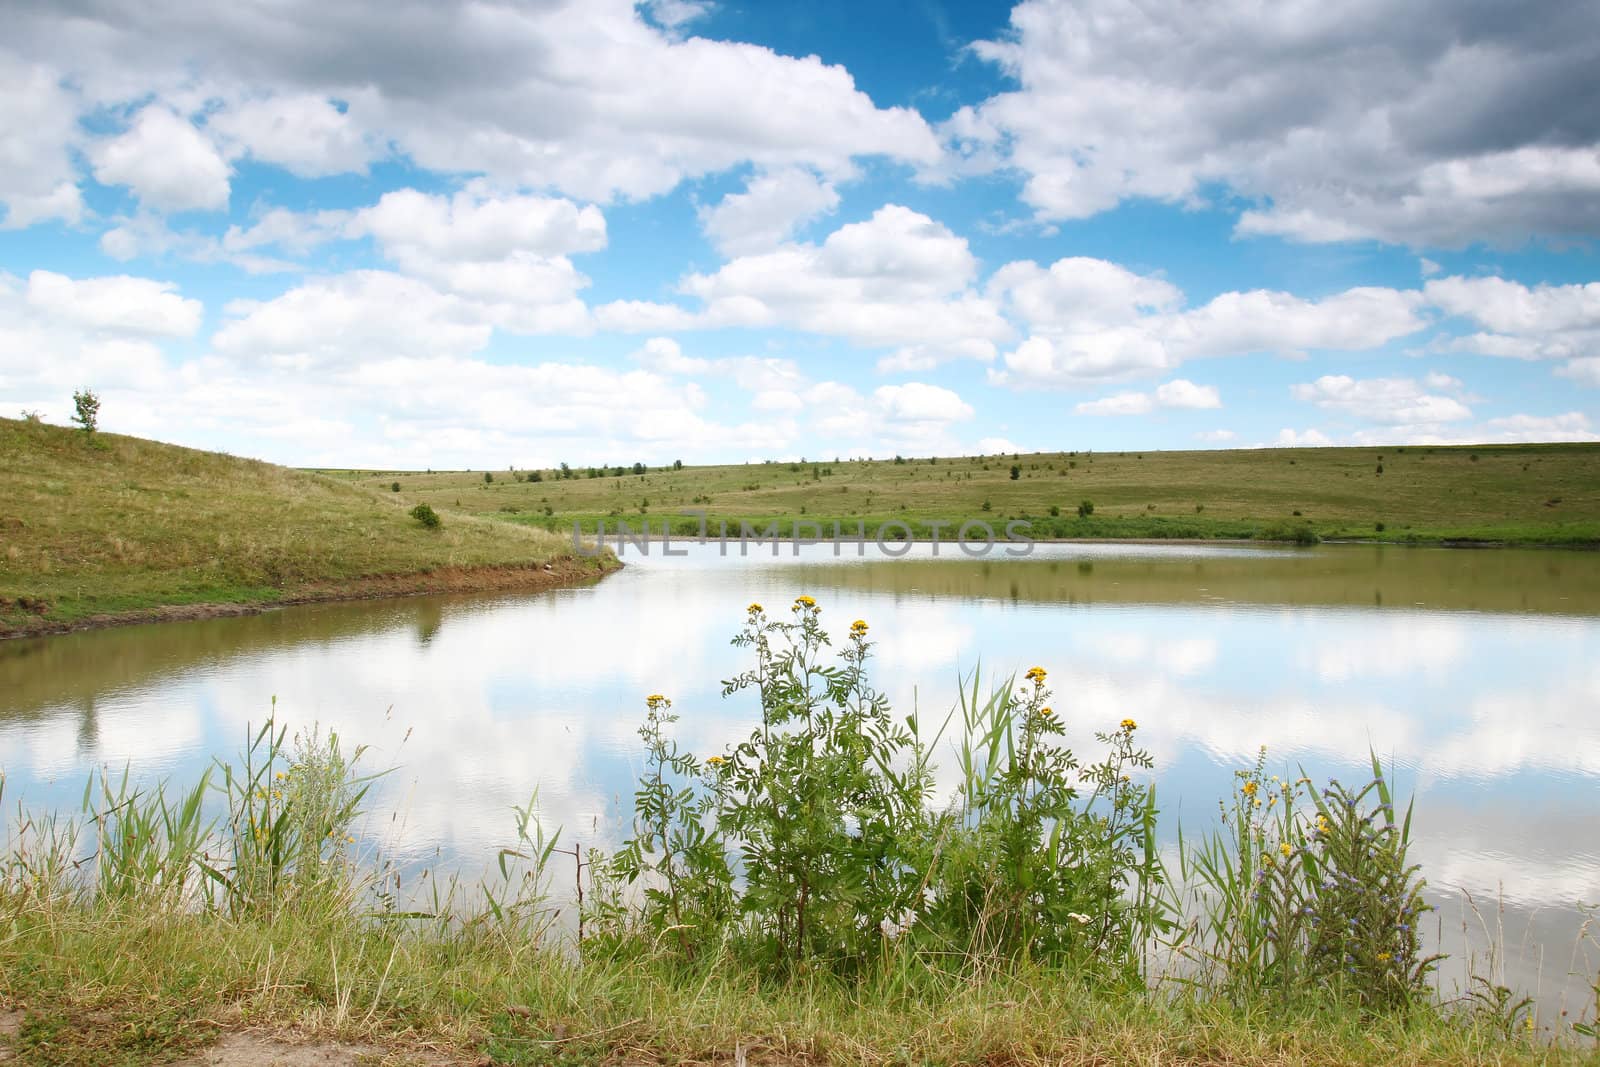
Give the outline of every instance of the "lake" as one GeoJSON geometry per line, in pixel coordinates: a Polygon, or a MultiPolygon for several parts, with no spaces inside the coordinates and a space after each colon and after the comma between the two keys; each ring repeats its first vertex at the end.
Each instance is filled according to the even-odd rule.
{"type": "Polygon", "coordinates": [[[1440,974],[1446,996],[1461,979],[1465,955],[1551,1006],[1582,995],[1600,963],[1577,943],[1582,904],[1600,904],[1600,553],[1325,545],[1311,550],[1215,545],[1039,544],[1028,558],[967,558],[950,546],[913,545],[902,559],[811,545],[797,558],[706,544],[673,558],[628,552],[624,571],[593,586],[522,596],[428,598],[297,607],[247,617],[139,626],[0,644],[0,761],[11,806],[76,808],[93,767],[192,782],[213,755],[232,756],[276,703],[281,723],[335,729],[347,742],[369,744],[368,768],[392,767],[371,803],[361,847],[397,857],[405,865],[477,872],[515,835],[512,809],[538,791],[542,821],[585,845],[615,840],[631,801],[646,693],[672,697],[683,743],[705,755],[741,739],[757,714],[748,693],[723,700],[720,683],[746,664],[730,641],[752,600],[781,615],[799,593],[816,597],[838,639],[856,617],[871,623],[874,680],[902,710],[941,720],[966,672],[997,677],[1044,665],[1072,738],[1092,748],[1092,734],[1131,716],[1151,753],[1168,840],[1211,824],[1234,778],[1266,746],[1268,771],[1363,782],[1370,748],[1393,766],[1401,793],[1416,793],[1415,852],[1438,905],[1431,937],[1458,958],[1440,974]]]}

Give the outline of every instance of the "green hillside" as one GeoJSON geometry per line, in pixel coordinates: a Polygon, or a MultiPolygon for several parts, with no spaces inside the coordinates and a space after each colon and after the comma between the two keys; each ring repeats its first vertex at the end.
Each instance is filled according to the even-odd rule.
{"type": "Polygon", "coordinates": [[[190,604],[255,604],[452,588],[537,585],[596,571],[595,561],[569,561],[570,539],[442,509],[443,526],[430,530],[409,515],[416,498],[273,465],[122,436],[99,433],[92,444],[79,431],[0,418],[0,632],[30,632],[71,626],[95,615],[156,612],[190,604]]]}
{"type": "Polygon", "coordinates": [[[575,520],[584,523],[651,520],[653,530],[666,518],[688,529],[680,511],[703,508],[713,522],[789,525],[796,521],[855,524],[906,523],[915,537],[927,537],[932,522],[1032,520],[1034,536],[1108,538],[1302,537],[1302,529],[1324,538],[1433,542],[1461,540],[1531,544],[1600,544],[1600,444],[1541,444],[1458,447],[1333,448],[1166,452],[1075,452],[940,459],[818,460],[634,471],[633,466],[571,470],[512,471],[435,473],[329,472],[345,480],[374,489],[399,480],[407,496],[480,514],[568,531],[575,520]],[[1079,506],[1091,502],[1093,514],[1079,518],[1079,506]]]}

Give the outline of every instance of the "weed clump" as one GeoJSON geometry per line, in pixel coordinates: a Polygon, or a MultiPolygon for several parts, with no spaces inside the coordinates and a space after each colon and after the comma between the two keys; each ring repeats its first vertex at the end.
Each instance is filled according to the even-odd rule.
{"type": "Polygon", "coordinates": [[[425,503],[419,503],[409,511],[409,515],[424,527],[430,529],[435,529],[442,526],[442,519],[432,507],[425,503]]]}

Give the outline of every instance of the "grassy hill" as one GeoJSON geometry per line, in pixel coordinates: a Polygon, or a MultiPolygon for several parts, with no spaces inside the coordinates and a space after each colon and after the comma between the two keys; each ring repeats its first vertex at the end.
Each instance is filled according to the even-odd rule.
{"type": "Polygon", "coordinates": [[[0,634],[61,629],[104,615],[140,617],[172,613],[183,606],[259,604],[444,589],[542,585],[597,572],[596,561],[566,559],[571,539],[536,530],[445,511],[441,528],[427,529],[408,514],[415,498],[255,461],[109,434],[97,435],[92,445],[79,431],[0,418],[0,634]]]}
{"type": "Polygon", "coordinates": [[[348,482],[378,489],[398,480],[408,498],[547,528],[569,530],[573,522],[652,520],[653,530],[666,518],[687,530],[695,524],[677,516],[683,509],[705,509],[715,521],[769,523],[864,521],[869,532],[884,522],[906,522],[915,537],[927,537],[931,521],[1030,519],[1035,537],[1150,538],[1264,537],[1278,539],[1351,538],[1419,542],[1470,541],[1524,544],[1600,544],[1600,444],[1546,444],[1508,446],[1278,449],[1176,452],[1074,452],[961,458],[771,463],[645,470],[605,468],[605,474],[516,471],[436,473],[328,472],[348,482]],[[1093,503],[1092,516],[1077,516],[1083,501],[1093,503]]]}

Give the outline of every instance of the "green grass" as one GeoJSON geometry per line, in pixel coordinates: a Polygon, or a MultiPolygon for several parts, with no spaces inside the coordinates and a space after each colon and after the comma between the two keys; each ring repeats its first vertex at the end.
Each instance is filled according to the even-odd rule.
{"type": "Polygon", "coordinates": [[[420,501],[404,493],[383,492],[266,463],[102,433],[91,443],[78,431],[0,418],[0,630],[69,624],[90,616],[201,604],[259,604],[336,595],[365,580],[383,579],[362,592],[405,591],[396,578],[488,568],[531,568],[570,551],[570,539],[443,509],[444,527],[430,531],[406,513],[420,501]]]}
{"type": "Polygon", "coordinates": [[[870,534],[882,523],[907,522],[916,538],[929,536],[929,522],[1032,520],[1034,536],[1101,538],[1293,538],[1301,527],[1327,538],[1435,543],[1451,541],[1575,545],[1600,545],[1600,444],[1547,444],[1446,447],[1274,449],[1179,452],[1049,453],[932,460],[770,463],[661,469],[591,478],[581,468],[571,480],[544,469],[538,482],[517,480],[520,472],[495,472],[492,484],[480,472],[328,472],[344,480],[384,490],[397,479],[410,498],[536,526],[569,529],[574,520],[586,523],[672,519],[677,524],[684,509],[704,509],[736,531],[741,520],[763,527],[775,519],[785,532],[796,522],[865,524],[870,534]],[[1093,501],[1093,516],[1079,520],[1078,504],[1093,501]]]}

